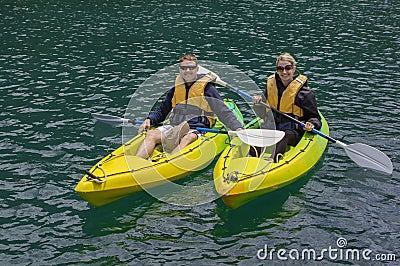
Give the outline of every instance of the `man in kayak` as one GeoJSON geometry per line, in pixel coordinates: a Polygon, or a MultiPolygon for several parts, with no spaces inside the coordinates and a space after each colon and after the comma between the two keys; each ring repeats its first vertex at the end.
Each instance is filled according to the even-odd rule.
{"type": "MultiPolygon", "coordinates": [[[[276,66],[276,72],[268,78],[265,93],[261,96],[255,96],[253,100],[255,104],[254,108],[256,113],[259,117],[266,118],[268,110],[259,103],[266,100],[270,106],[299,120],[305,123],[305,127],[301,128],[295,123],[281,115],[274,113],[275,128],[285,132],[284,138],[276,144],[275,150],[271,156],[276,163],[279,159],[279,155],[285,152],[287,145],[295,146],[300,140],[304,133],[304,130],[310,131],[314,128],[318,130],[322,127],[321,118],[318,112],[315,95],[307,85],[307,77],[299,73],[295,76],[296,70],[296,60],[288,53],[283,53],[277,57],[276,66]]],[[[258,148],[250,150],[250,156],[257,156],[261,149],[258,148]]],[[[265,124],[262,127],[272,127],[265,124]]]]}
{"type": "Polygon", "coordinates": [[[156,145],[160,144],[162,140],[162,136],[167,134],[173,130],[173,126],[179,126],[180,132],[176,136],[178,145],[174,147],[171,153],[174,153],[185,147],[197,139],[202,134],[193,128],[200,127],[211,128],[215,122],[213,112],[218,116],[219,120],[229,128],[235,130],[242,130],[242,124],[238,121],[233,113],[224,103],[222,98],[214,86],[215,79],[207,75],[198,75],[199,66],[196,56],[192,54],[184,54],[179,59],[179,74],[176,79],[175,86],[170,89],[159,107],[149,115],[139,128],[139,134],[144,130],[148,129],[153,125],[163,122],[171,111],[170,125],[164,125],[152,130],[148,131],[144,140],[137,151],[136,156],[147,159],[153,152],[156,145]]]}

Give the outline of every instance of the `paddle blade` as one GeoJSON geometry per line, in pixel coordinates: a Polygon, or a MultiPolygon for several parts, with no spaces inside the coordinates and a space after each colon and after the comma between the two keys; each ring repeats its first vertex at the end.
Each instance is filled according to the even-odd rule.
{"type": "Polygon", "coordinates": [[[215,73],[200,65],[199,66],[198,74],[208,75],[209,77],[214,78],[216,83],[222,86],[226,86],[227,84],[221,80],[219,76],[215,73]]]}
{"type": "Polygon", "coordinates": [[[253,146],[262,147],[272,146],[278,142],[284,137],[285,133],[282,131],[273,130],[261,129],[247,129],[239,131],[234,131],[241,141],[245,143],[253,146]]]}
{"type": "Polygon", "coordinates": [[[122,118],[116,116],[101,114],[97,113],[93,113],[91,114],[93,118],[99,121],[111,124],[120,124],[132,122],[128,119],[122,118]]]}
{"type": "Polygon", "coordinates": [[[392,174],[393,170],[393,166],[391,160],[382,152],[366,144],[358,143],[347,145],[339,142],[344,149],[346,153],[354,162],[360,166],[380,171],[385,173],[392,174]]]}

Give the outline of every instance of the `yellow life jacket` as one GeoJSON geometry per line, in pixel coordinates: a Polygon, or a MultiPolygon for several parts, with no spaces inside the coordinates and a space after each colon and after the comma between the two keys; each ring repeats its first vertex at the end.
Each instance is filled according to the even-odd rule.
{"type": "Polygon", "coordinates": [[[180,105],[190,106],[194,106],[199,108],[203,111],[201,115],[207,117],[210,123],[211,128],[215,124],[215,119],[212,115],[213,112],[209,104],[204,95],[204,90],[208,83],[216,81],[214,79],[208,76],[204,76],[198,79],[194,82],[190,88],[187,94],[185,82],[182,77],[178,75],[175,82],[175,89],[174,94],[172,98],[172,108],[177,109],[176,107],[180,105]]]}
{"type": "Polygon", "coordinates": [[[278,88],[277,90],[275,75],[270,76],[267,81],[268,104],[272,107],[280,111],[285,113],[292,114],[300,118],[304,116],[304,110],[295,104],[295,98],[300,88],[304,85],[307,80],[306,76],[300,74],[290,83],[284,91],[278,104],[278,100],[278,88]]]}

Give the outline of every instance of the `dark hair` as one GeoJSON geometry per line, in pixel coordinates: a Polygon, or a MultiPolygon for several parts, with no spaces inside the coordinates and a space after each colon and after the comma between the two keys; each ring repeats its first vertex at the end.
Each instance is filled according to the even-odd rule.
{"type": "Polygon", "coordinates": [[[188,54],[185,54],[179,57],[179,62],[182,62],[186,60],[187,61],[192,61],[196,63],[197,66],[197,57],[195,55],[187,53],[188,54]]]}

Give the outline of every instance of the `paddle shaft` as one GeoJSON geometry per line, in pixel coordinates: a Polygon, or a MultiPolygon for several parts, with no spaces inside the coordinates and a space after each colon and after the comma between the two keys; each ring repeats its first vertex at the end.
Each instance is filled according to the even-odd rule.
{"type": "MultiPolygon", "coordinates": [[[[300,125],[302,128],[306,125],[302,122],[289,115],[278,110],[272,107],[263,102],[260,102],[262,105],[281,115],[290,120],[300,125]]],[[[220,85],[224,86],[234,91],[240,95],[251,100],[253,99],[253,97],[245,92],[242,91],[230,85],[225,82],[221,81],[219,81],[220,85]]],[[[328,136],[321,132],[315,129],[312,129],[311,133],[317,134],[325,138],[334,143],[335,143],[338,141],[333,138],[329,136],[328,136]]]]}
{"type": "Polygon", "coordinates": [[[228,131],[215,129],[210,128],[206,128],[196,127],[196,130],[205,132],[218,133],[225,134],[229,134],[229,132],[228,131]]]}
{"type": "MultiPolygon", "coordinates": [[[[331,137],[324,134],[316,129],[312,129],[311,133],[312,132],[334,143],[338,146],[344,149],[349,158],[351,159],[360,166],[369,168],[387,173],[392,174],[393,170],[393,166],[388,156],[387,156],[382,152],[370,146],[363,144],[357,143],[348,145],[331,137]]],[[[248,99],[253,99],[252,96],[230,85],[223,81],[218,77],[216,82],[220,85],[234,91],[240,95],[248,99]]],[[[275,112],[298,124],[302,127],[305,127],[305,124],[291,116],[267,105],[267,104],[261,101],[261,104],[275,112]]]]}

